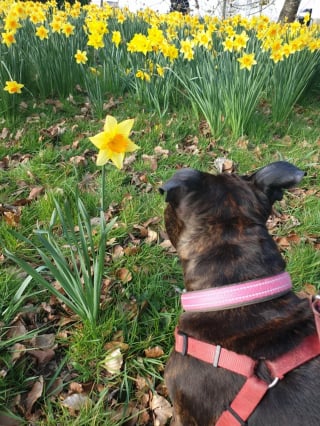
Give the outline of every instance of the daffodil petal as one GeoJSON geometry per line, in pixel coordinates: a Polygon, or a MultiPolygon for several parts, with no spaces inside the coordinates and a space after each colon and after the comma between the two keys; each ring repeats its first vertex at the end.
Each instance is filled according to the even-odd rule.
{"type": "Polygon", "coordinates": [[[117,127],[117,133],[121,133],[123,136],[127,138],[128,137],[130,133],[134,123],[134,119],[127,119],[129,120],[125,120],[119,123],[117,127]]]}
{"type": "Polygon", "coordinates": [[[102,166],[107,163],[110,158],[111,160],[111,154],[109,150],[100,150],[97,157],[96,163],[98,166],[102,166]]]}
{"type": "Polygon", "coordinates": [[[107,115],[106,118],[104,126],[104,132],[113,134],[115,131],[117,127],[117,121],[113,116],[107,115]]]}
{"type": "Polygon", "coordinates": [[[134,143],[129,139],[127,139],[126,153],[127,152],[133,152],[139,149],[140,149],[140,147],[134,143]]]}
{"type": "Polygon", "coordinates": [[[112,153],[109,158],[111,159],[111,160],[118,169],[122,169],[123,165],[123,162],[125,154],[124,153],[120,153],[112,152],[112,153]]]}
{"type": "Polygon", "coordinates": [[[101,132],[94,136],[89,138],[90,141],[99,149],[103,149],[103,147],[106,143],[106,136],[105,132],[101,132]]]}

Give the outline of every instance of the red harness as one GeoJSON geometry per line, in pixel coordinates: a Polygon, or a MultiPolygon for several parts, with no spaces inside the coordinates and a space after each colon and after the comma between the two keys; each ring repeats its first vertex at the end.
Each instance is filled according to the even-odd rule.
{"type": "Polygon", "coordinates": [[[258,361],[251,358],[245,355],[241,355],[217,345],[210,344],[190,337],[176,329],[175,334],[176,343],[175,350],[183,355],[189,355],[205,362],[210,363],[215,367],[223,368],[246,377],[246,381],[230,405],[221,415],[217,421],[216,426],[241,426],[245,425],[247,420],[254,411],[268,390],[275,386],[279,380],[282,380],[286,374],[303,364],[320,355],[320,299],[315,299],[312,304],[317,330],[317,334],[305,338],[296,348],[272,361],[266,360],[264,361],[273,379],[270,384],[256,376],[255,371],[258,361]]]}

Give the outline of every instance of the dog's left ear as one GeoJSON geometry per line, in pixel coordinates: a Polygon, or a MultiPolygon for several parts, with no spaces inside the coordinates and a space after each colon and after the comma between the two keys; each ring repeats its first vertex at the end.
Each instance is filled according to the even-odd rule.
{"type": "Polygon", "coordinates": [[[159,188],[159,192],[166,195],[165,201],[177,206],[185,194],[191,190],[195,189],[199,184],[201,180],[201,172],[191,168],[184,168],[177,171],[172,178],[167,181],[159,188]]]}
{"type": "Polygon", "coordinates": [[[288,162],[283,161],[279,161],[270,164],[262,168],[247,178],[250,180],[266,194],[272,203],[283,198],[283,194],[284,190],[298,185],[306,173],[299,169],[295,166],[288,162]]]}

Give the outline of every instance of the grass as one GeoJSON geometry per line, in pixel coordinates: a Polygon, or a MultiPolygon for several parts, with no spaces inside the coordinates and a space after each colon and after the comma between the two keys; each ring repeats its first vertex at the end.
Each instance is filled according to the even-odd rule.
{"type": "MultiPolygon", "coordinates": [[[[280,220],[272,231],[276,239],[295,233],[300,239],[282,248],[297,291],[309,284],[319,291],[320,286],[319,267],[320,263],[319,246],[319,142],[317,129],[320,125],[318,106],[320,94],[319,89],[309,92],[286,121],[273,125],[263,106],[259,106],[245,136],[235,139],[225,132],[217,140],[203,129],[203,119],[193,114],[191,106],[185,103],[160,117],[151,111],[143,111],[133,96],[127,96],[109,112],[119,120],[136,117],[132,138],[141,148],[134,160],[123,171],[107,166],[107,213],[110,219],[117,216],[116,225],[108,236],[102,294],[102,311],[98,325],[94,328],[82,323],[64,305],[30,281],[21,304],[13,298],[26,277],[0,252],[1,266],[0,277],[1,313],[6,312],[0,319],[3,330],[0,342],[0,411],[11,411],[21,419],[19,424],[56,425],[121,425],[131,418],[134,424],[151,424],[154,417],[147,398],[156,392],[166,397],[163,385],[163,370],[173,343],[173,331],[180,312],[179,293],[183,286],[182,270],[175,254],[161,244],[165,239],[162,216],[165,204],[158,191],[160,184],[172,175],[177,167],[185,166],[214,171],[214,161],[219,157],[226,157],[234,162],[239,173],[246,173],[275,160],[284,159],[292,162],[307,172],[300,191],[287,194],[284,200],[276,205],[280,220]],[[54,359],[43,364],[29,353],[33,347],[25,334],[33,330],[40,334],[55,333],[54,359]],[[90,404],[75,410],[60,403],[74,390],[76,382],[90,398],[90,404]],[[122,368],[117,374],[110,374],[102,365],[111,347],[120,347],[124,357],[122,368]],[[13,363],[12,356],[13,343],[5,332],[15,325],[18,320],[26,327],[17,337],[27,352],[13,363]],[[44,376],[44,389],[27,413],[23,401],[18,408],[15,397],[19,395],[24,402],[38,376],[44,376]],[[145,350],[157,347],[162,349],[155,358],[147,357],[145,350]],[[130,280],[120,274],[125,268],[130,274],[130,280]]],[[[99,215],[100,174],[95,165],[95,152],[87,137],[101,130],[103,123],[92,115],[80,116],[84,100],[79,97],[74,104],[66,102],[55,108],[49,103],[31,101],[28,109],[22,111],[18,120],[8,128],[8,136],[0,140],[0,160],[4,166],[0,168],[1,206],[10,206],[21,210],[15,219],[3,213],[0,218],[0,238],[3,245],[36,267],[40,265],[39,257],[29,246],[16,240],[10,230],[14,228],[34,241],[33,230],[39,225],[48,226],[54,205],[53,197],[67,198],[78,189],[92,218],[99,215]],[[52,138],[46,130],[62,122],[65,130],[60,137],[52,138]],[[43,187],[43,191],[34,198],[28,199],[34,187],[43,187]]]]}

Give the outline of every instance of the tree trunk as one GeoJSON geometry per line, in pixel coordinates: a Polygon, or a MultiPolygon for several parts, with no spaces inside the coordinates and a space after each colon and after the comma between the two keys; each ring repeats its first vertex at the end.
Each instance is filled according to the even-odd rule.
{"type": "Polygon", "coordinates": [[[290,22],[294,22],[295,19],[301,2],[301,0],[285,0],[284,4],[279,16],[278,22],[285,22],[283,21],[290,22]]]}

